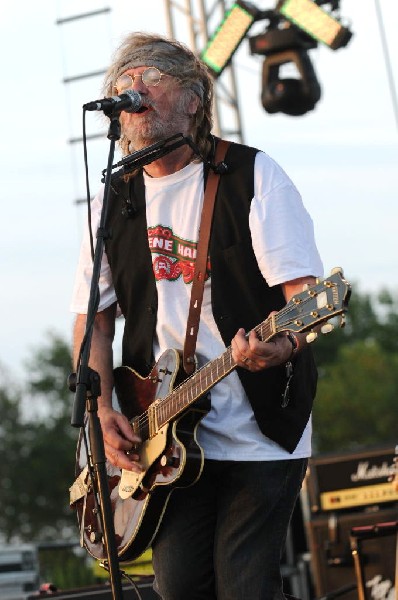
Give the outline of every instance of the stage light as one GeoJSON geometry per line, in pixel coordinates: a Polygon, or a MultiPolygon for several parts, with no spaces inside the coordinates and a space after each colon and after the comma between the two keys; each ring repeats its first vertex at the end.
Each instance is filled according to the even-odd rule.
{"type": "Polygon", "coordinates": [[[263,65],[261,99],[264,109],[270,114],[280,112],[293,116],[300,116],[313,109],[321,96],[321,89],[307,51],[318,46],[316,41],[293,25],[286,23],[284,27],[271,26],[262,34],[249,38],[250,49],[252,54],[266,55],[263,65]],[[298,78],[282,78],[280,73],[281,67],[289,62],[296,66],[298,78]]]}
{"type": "Polygon", "coordinates": [[[334,50],[347,45],[352,36],[352,32],[331,15],[318,6],[313,0],[278,0],[275,11],[318,41],[323,43],[334,50]]]}
{"type": "Polygon", "coordinates": [[[261,102],[264,108],[270,114],[280,112],[293,116],[300,116],[314,109],[321,96],[321,88],[306,49],[297,49],[283,52],[277,52],[272,54],[265,59],[263,65],[261,102]],[[279,71],[281,66],[290,62],[295,64],[301,78],[280,78],[279,71]]]}
{"type": "Polygon", "coordinates": [[[229,63],[236,50],[247,33],[258,14],[259,10],[250,3],[239,0],[233,3],[232,7],[226,12],[223,20],[216,30],[214,34],[210,39],[201,54],[201,58],[209,68],[215,77],[218,77],[229,63]]]}
{"type": "Polygon", "coordinates": [[[295,116],[302,115],[313,109],[321,96],[321,89],[307,50],[315,48],[321,42],[334,50],[346,45],[353,34],[328,12],[320,8],[320,4],[330,4],[332,12],[339,6],[339,0],[277,0],[275,10],[260,10],[250,3],[242,0],[236,0],[226,12],[221,23],[201,53],[201,57],[215,77],[219,76],[230,62],[235,52],[255,21],[266,19],[270,22],[264,33],[250,37],[249,42],[251,53],[265,56],[263,67],[261,99],[264,109],[270,113],[281,112],[295,116]],[[299,74],[297,78],[283,78],[280,73],[281,67],[289,62],[295,65],[299,74]]]}

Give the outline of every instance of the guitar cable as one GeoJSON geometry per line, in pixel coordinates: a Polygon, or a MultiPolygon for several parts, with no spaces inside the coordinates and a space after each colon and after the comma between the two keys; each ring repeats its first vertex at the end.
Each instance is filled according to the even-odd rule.
{"type": "MultiPolygon", "coordinates": [[[[136,584],[131,576],[124,571],[120,569],[119,570],[121,576],[128,580],[132,587],[136,595],[138,600],[143,600],[143,599],[136,584]]],[[[108,565],[106,561],[101,561],[100,563],[99,561],[99,566],[106,570],[109,574],[109,569],[108,565]]]]}

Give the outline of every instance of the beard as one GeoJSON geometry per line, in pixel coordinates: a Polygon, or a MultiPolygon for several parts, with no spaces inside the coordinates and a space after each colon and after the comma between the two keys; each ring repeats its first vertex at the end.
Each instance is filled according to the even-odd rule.
{"type": "Polygon", "coordinates": [[[130,123],[125,127],[123,127],[123,133],[130,141],[132,147],[136,150],[142,149],[144,147],[162,140],[178,132],[174,130],[172,123],[153,118],[154,114],[152,113],[142,117],[139,123],[130,123]]]}
{"type": "Polygon", "coordinates": [[[185,106],[185,99],[180,98],[177,102],[172,113],[165,115],[160,115],[154,108],[141,114],[139,118],[130,119],[128,116],[122,120],[122,127],[123,135],[130,141],[130,151],[135,150],[139,150],[147,146],[158,142],[178,133],[186,135],[190,132],[191,124],[191,116],[186,113],[185,106]]]}

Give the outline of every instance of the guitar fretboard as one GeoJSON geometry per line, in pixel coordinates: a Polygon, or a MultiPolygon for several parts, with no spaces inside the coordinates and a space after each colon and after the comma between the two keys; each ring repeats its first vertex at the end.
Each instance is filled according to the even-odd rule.
{"type": "MultiPolygon", "coordinates": [[[[206,393],[218,382],[224,378],[235,369],[236,365],[232,357],[232,349],[230,345],[223,354],[208,363],[202,367],[159,402],[156,406],[156,421],[159,428],[168,423],[190,405],[206,393]]],[[[261,340],[266,341],[273,335],[272,318],[269,318],[254,329],[261,340]]]]}

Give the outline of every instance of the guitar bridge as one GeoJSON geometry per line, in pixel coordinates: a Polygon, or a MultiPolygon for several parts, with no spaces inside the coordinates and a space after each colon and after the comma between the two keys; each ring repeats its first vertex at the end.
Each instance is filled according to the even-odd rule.
{"type": "Polygon", "coordinates": [[[154,437],[157,433],[159,428],[158,425],[157,416],[157,412],[156,410],[161,401],[162,400],[158,399],[150,405],[147,411],[148,416],[149,438],[150,438],[154,437]]]}

